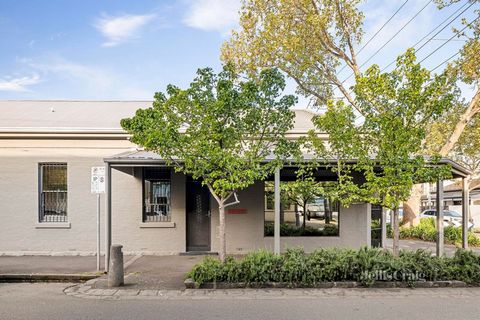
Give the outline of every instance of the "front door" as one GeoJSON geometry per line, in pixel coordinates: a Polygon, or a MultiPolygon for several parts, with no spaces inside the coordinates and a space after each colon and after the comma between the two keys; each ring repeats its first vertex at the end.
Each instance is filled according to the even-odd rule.
{"type": "Polygon", "coordinates": [[[211,251],[210,242],[210,228],[211,224],[210,213],[210,194],[208,188],[204,186],[202,186],[200,182],[187,179],[186,192],[186,218],[187,226],[186,224],[187,240],[187,251],[211,251]]]}

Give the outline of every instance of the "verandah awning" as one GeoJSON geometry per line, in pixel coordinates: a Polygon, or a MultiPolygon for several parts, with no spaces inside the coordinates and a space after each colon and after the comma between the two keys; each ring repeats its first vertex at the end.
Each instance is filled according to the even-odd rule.
{"type": "MultiPolygon", "coordinates": [[[[117,166],[132,166],[165,165],[166,161],[159,155],[154,152],[142,150],[134,150],[125,152],[105,158],[104,161],[114,167],[117,166]]],[[[449,165],[451,168],[452,178],[465,178],[472,174],[469,170],[458,163],[448,158],[441,158],[437,164],[440,165],[449,165]]],[[[303,161],[313,161],[315,156],[311,154],[303,154],[303,161]]],[[[322,160],[323,165],[333,165],[337,162],[333,159],[327,162],[322,160]]],[[[353,164],[357,161],[352,159],[344,162],[353,164]]],[[[273,156],[270,158],[267,157],[266,162],[274,160],[273,156]]],[[[290,166],[294,166],[294,164],[290,164],[290,166]]]]}

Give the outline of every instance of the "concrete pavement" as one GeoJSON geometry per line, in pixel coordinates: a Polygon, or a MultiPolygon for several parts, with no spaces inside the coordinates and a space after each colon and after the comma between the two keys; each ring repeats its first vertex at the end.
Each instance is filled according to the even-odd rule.
{"type": "MultiPolygon", "coordinates": [[[[125,264],[129,264],[125,268],[125,285],[121,289],[144,289],[167,290],[180,290],[185,288],[184,284],[185,276],[193,267],[197,263],[203,260],[204,256],[180,256],[172,255],[170,256],[138,256],[130,260],[131,264],[126,260],[125,264]]],[[[98,289],[107,288],[106,276],[102,278],[95,282],[94,287],[98,289]]]]}
{"type": "MultiPolygon", "coordinates": [[[[96,256],[0,256],[0,274],[69,274],[92,273],[96,272],[96,256]]],[[[103,256],[101,260],[101,270],[103,270],[103,256]]]]}
{"type": "Polygon", "coordinates": [[[167,319],[171,320],[182,319],[193,319],[197,320],[210,319],[252,319],[273,320],[294,319],[298,320],[309,319],[366,319],[370,320],[399,319],[415,320],[420,319],[450,320],[455,319],[478,319],[480,312],[480,288],[403,289],[363,289],[289,290],[285,292],[274,290],[248,290],[237,292],[217,290],[197,294],[202,298],[195,298],[185,294],[184,298],[157,300],[130,300],[104,301],[93,299],[80,299],[64,295],[62,291],[64,284],[0,284],[0,319],[11,320],[47,319],[51,320],[64,319],[167,319]]]}

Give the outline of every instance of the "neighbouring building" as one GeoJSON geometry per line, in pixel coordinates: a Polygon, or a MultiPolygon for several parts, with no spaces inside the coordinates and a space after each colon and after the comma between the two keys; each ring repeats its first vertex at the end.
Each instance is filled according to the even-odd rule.
{"type": "MultiPolygon", "coordinates": [[[[132,116],[138,108],[148,108],[152,103],[148,101],[0,101],[0,226],[0,254],[56,254],[83,255],[95,253],[97,232],[96,207],[96,195],[91,193],[91,167],[106,166],[108,175],[107,193],[102,195],[101,218],[101,233],[102,251],[105,246],[105,233],[115,243],[123,244],[125,253],[146,254],[178,254],[193,251],[216,251],[219,245],[218,232],[218,209],[213,198],[201,184],[182,174],[176,173],[156,154],[142,150],[128,140],[128,135],[120,128],[120,119],[132,116]]],[[[379,210],[366,203],[353,204],[347,208],[320,196],[312,202],[307,211],[291,203],[283,203],[281,248],[302,246],[308,251],[318,248],[337,246],[355,248],[379,243],[377,239],[372,239],[372,216],[378,220],[379,210]]],[[[240,203],[227,209],[226,226],[228,253],[242,253],[262,248],[273,249],[272,181],[258,182],[238,194],[240,203]]],[[[305,134],[312,128],[311,119],[315,113],[305,110],[296,110],[295,125],[288,133],[288,137],[294,139],[305,134]]],[[[319,181],[335,181],[336,177],[327,167],[315,173],[319,181]]],[[[285,167],[281,172],[282,184],[295,179],[295,167],[285,167]]],[[[452,172],[458,177],[464,177],[469,173],[453,162],[444,160],[452,165],[452,172]]]]}
{"type": "MultiPolygon", "coordinates": [[[[445,209],[452,210],[461,213],[463,201],[462,190],[462,185],[461,181],[450,181],[452,182],[444,187],[443,199],[444,199],[443,205],[445,209]]],[[[478,229],[480,225],[480,178],[475,178],[470,181],[469,188],[469,215],[476,229],[478,229]]],[[[421,205],[420,212],[427,209],[435,208],[436,204],[436,190],[434,185],[424,184],[423,187],[423,194],[421,198],[421,205]]]]}

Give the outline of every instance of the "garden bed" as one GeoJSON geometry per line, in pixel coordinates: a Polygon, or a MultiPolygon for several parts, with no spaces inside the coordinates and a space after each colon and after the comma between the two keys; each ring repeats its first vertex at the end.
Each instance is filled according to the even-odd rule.
{"type": "Polygon", "coordinates": [[[318,250],[308,255],[301,249],[291,249],[279,256],[267,251],[258,251],[250,253],[239,260],[229,256],[223,264],[217,258],[207,257],[189,272],[185,284],[187,288],[314,288],[397,287],[450,287],[475,286],[480,283],[480,256],[470,251],[458,249],[453,257],[440,257],[432,256],[431,252],[423,250],[411,251],[401,251],[398,257],[393,256],[391,252],[379,249],[363,248],[359,250],[341,249],[334,248],[318,250]]]}
{"type": "Polygon", "coordinates": [[[197,283],[190,278],[189,278],[184,281],[186,289],[243,289],[248,288],[253,289],[266,288],[271,289],[292,288],[315,288],[319,289],[342,288],[360,288],[364,287],[377,288],[409,288],[413,287],[418,288],[443,288],[441,287],[459,288],[473,286],[478,286],[478,284],[473,284],[469,285],[462,281],[418,281],[414,283],[410,283],[398,281],[376,281],[370,285],[366,286],[360,282],[353,281],[333,282],[320,282],[310,286],[300,285],[302,284],[294,285],[283,282],[250,283],[209,282],[200,284],[197,283]]]}

